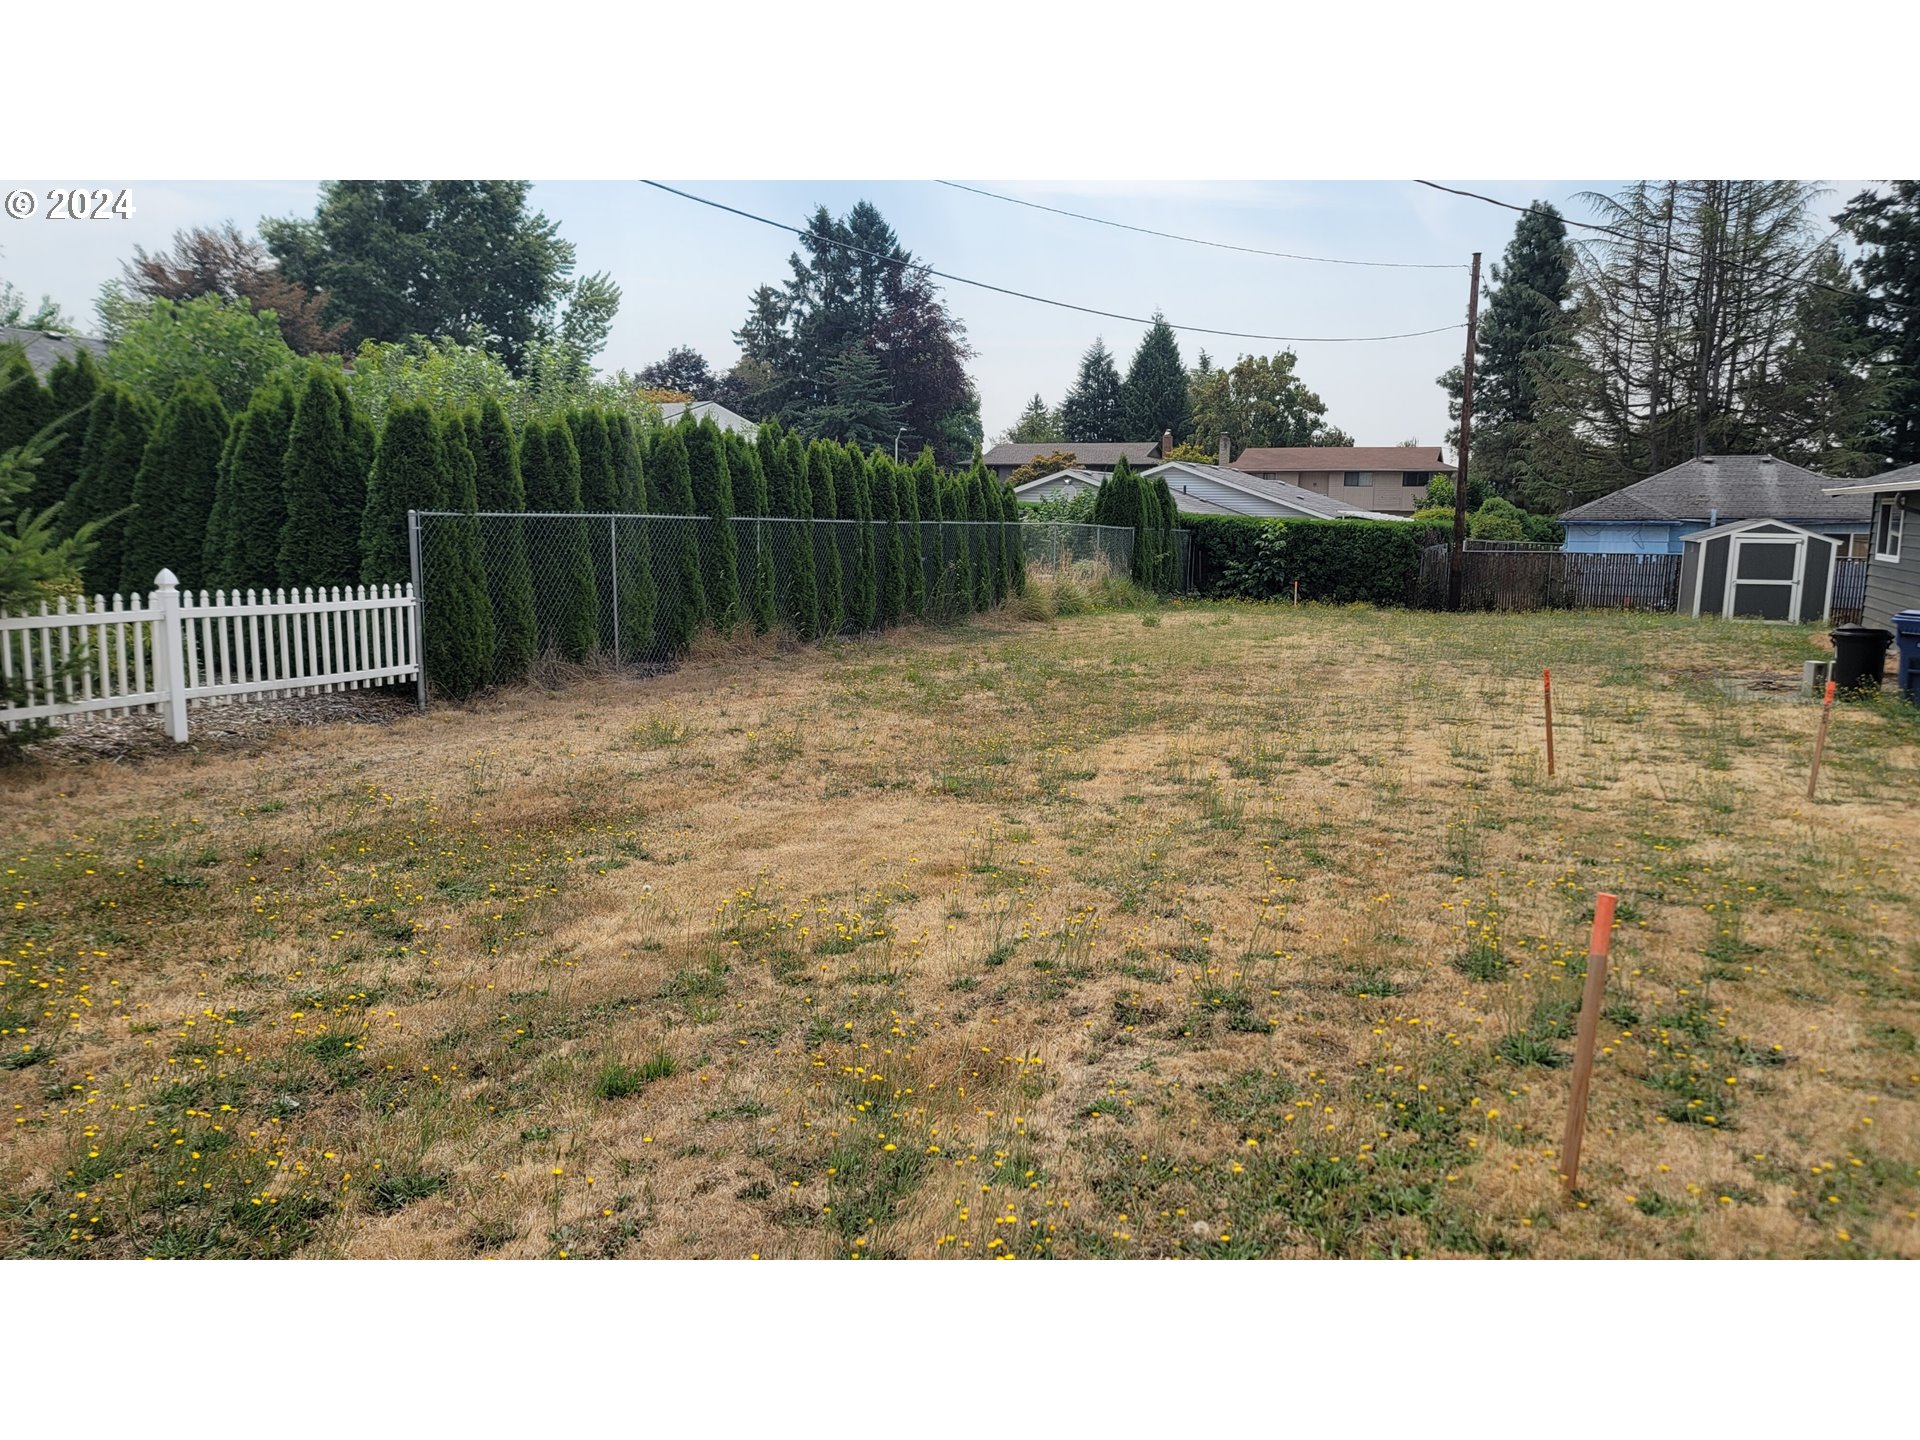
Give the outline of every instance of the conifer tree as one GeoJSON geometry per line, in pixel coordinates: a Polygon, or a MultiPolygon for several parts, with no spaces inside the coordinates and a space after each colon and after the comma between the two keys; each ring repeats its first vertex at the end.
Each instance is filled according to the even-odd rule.
{"type": "MultiPolygon", "coordinates": [[[[490,618],[485,615],[483,583],[469,559],[459,520],[443,514],[421,523],[423,665],[436,693],[462,700],[486,681],[490,672],[490,618]]],[[[443,429],[425,402],[403,402],[391,410],[378,444],[369,485],[368,521],[362,535],[369,582],[386,582],[392,573],[394,549],[389,533],[391,516],[409,511],[446,511],[458,508],[458,486],[443,429]]]]}
{"type": "Polygon", "coordinates": [[[473,411],[459,411],[446,417],[441,427],[448,459],[448,510],[455,512],[443,522],[448,528],[452,559],[458,568],[451,582],[460,587],[460,608],[472,617],[468,623],[472,689],[488,683],[494,671],[497,631],[487,593],[487,577],[477,511],[477,456],[474,449],[479,419],[473,411]]]}
{"type": "Polygon", "coordinates": [[[148,591],[160,569],[173,569],[183,590],[204,588],[203,550],[221,456],[226,444],[228,418],[213,387],[202,379],[180,381],[160,414],[133,480],[131,526],[127,536],[120,588],[126,592],[148,591]]]}
{"type": "Polygon", "coordinates": [[[851,556],[851,572],[846,586],[847,620],[854,630],[868,630],[874,626],[877,594],[876,581],[876,559],[871,522],[871,499],[865,457],[856,445],[835,446],[836,494],[839,510],[843,543],[851,556]]]}
{"type": "MultiPolygon", "coordinates": [[[[410,578],[410,544],[406,526],[407,513],[446,510],[452,488],[451,463],[433,409],[424,402],[405,402],[388,413],[387,426],[376,449],[361,532],[362,564],[360,579],[363,584],[404,583],[410,578]]],[[[423,573],[425,566],[425,544],[438,522],[422,521],[423,573]]]]}
{"type": "Polygon", "coordinates": [[[776,607],[779,618],[803,640],[815,638],[819,632],[818,598],[814,548],[810,536],[811,505],[803,464],[795,466],[793,449],[775,424],[763,424],[755,441],[767,483],[769,516],[786,517],[799,522],[769,527],[776,558],[776,607]]]}
{"type": "Polygon", "coordinates": [[[734,509],[732,479],[719,429],[709,418],[696,423],[674,427],[684,431],[693,501],[692,513],[706,518],[699,528],[703,580],[711,623],[722,634],[730,634],[741,621],[738,542],[733,523],[734,509]]]}
{"type": "Polygon", "coordinates": [[[930,447],[924,449],[912,466],[903,468],[900,474],[902,508],[908,528],[905,540],[908,557],[908,609],[915,617],[925,618],[928,612],[928,573],[930,556],[938,553],[929,547],[929,536],[938,534],[932,523],[939,519],[932,478],[935,467],[930,447]]]}
{"type": "Polygon", "coordinates": [[[61,535],[72,535],[90,516],[82,512],[81,507],[94,487],[101,457],[112,429],[118,401],[118,386],[106,381],[90,406],[80,451],[80,462],[73,487],[61,512],[57,529],[61,535]]]}
{"type": "Polygon", "coordinates": [[[522,513],[526,507],[517,443],[500,401],[490,395],[483,400],[475,422],[473,439],[477,510],[496,514],[479,522],[487,542],[483,550],[488,606],[496,628],[492,681],[500,685],[525,681],[536,653],[536,629],[532,586],[522,513]]]}
{"type": "MultiPolygon", "coordinates": [[[[580,510],[596,517],[616,512],[617,479],[613,446],[613,431],[604,410],[579,410],[569,413],[563,421],[574,443],[580,459],[581,479],[580,510]]],[[[617,588],[611,573],[615,557],[615,522],[595,519],[582,522],[592,558],[597,610],[597,634],[610,644],[618,627],[616,621],[617,588]]]]}
{"type": "MultiPolygon", "coordinates": [[[[25,445],[56,418],[53,399],[41,384],[24,351],[17,345],[0,346],[0,454],[25,445]]],[[[43,455],[40,469],[45,467],[46,459],[43,455]]]]}
{"type": "Polygon", "coordinates": [[[1189,435],[1192,420],[1189,380],[1173,330],[1156,311],[1152,325],[1139,344],[1122,387],[1121,407],[1128,439],[1157,442],[1167,430],[1179,441],[1189,435]]]}
{"type": "Polygon", "coordinates": [[[888,626],[898,625],[906,617],[908,601],[907,552],[904,533],[899,469],[887,455],[877,452],[870,461],[877,554],[881,557],[882,579],[880,590],[880,609],[883,622],[888,626]]]}
{"type": "MultiPolygon", "coordinates": [[[[746,573],[751,577],[746,609],[756,633],[767,634],[777,622],[776,589],[771,531],[761,518],[748,529],[752,549],[747,558],[746,573]]],[[[730,474],[734,483],[736,512],[743,516],[764,517],[769,513],[768,481],[760,462],[757,446],[733,431],[724,432],[730,474]]]]}
{"type": "Polygon", "coordinates": [[[597,600],[591,551],[583,521],[576,518],[580,509],[580,457],[564,422],[529,422],[521,441],[521,462],[528,514],[567,518],[528,519],[527,546],[533,576],[537,645],[541,653],[551,651],[577,664],[593,654],[597,641],[597,600]]]}
{"type": "Polygon", "coordinates": [[[1000,561],[997,552],[998,528],[990,524],[987,508],[987,472],[977,460],[964,479],[969,518],[975,522],[970,528],[972,534],[973,586],[974,609],[981,612],[992,608],[996,600],[997,577],[1000,572],[1000,561]]]}
{"type": "Polygon", "coordinates": [[[815,440],[806,447],[806,479],[816,519],[826,522],[810,527],[818,556],[817,571],[820,599],[820,628],[823,635],[838,634],[845,620],[846,610],[842,556],[837,518],[839,511],[831,442],[815,440]]]}
{"type": "Polygon", "coordinates": [[[1026,578],[1026,566],[1024,536],[1021,530],[1021,516],[1018,504],[1010,486],[1001,481],[996,486],[1006,538],[1007,587],[1010,594],[1024,594],[1026,578]]]}
{"type": "MultiPolygon", "coordinates": [[[[121,586],[126,538],[131,525],[132,484],[159,413],[150,402],[127,387],[115,384],[99,401],[98,413],[110,414],[97,456],[71,492],[60,518],[76,527],[87,522],[99,523],[91,550],[83,561],[83,579],[89,594],[115,593],[121,586]]],[[[144,595],[152,588],[152,576],[128,593],[144,595]]]]}
{"type": "Polygon", "coordinates": [[[205,559],[212,584],[234,590],[270,591],[278,580],[280,537],[286,521],[285,462],[294,408],[292,394],[283,384],[269,383],[255,391],[246,409],[234,421],[220,479],[221,490],[210,525],[205,559]]]}
{"type": "Polygon", "coordinates": [[[65,500],[80,474],[85,439],[94,411],[94,403],[103,383],[89,351],[80,347],[72,358],[63,357],[54,364],[48,377],[44,405],[50,443],[35,474],[27,508],[38,511],[65,500]]]}
{"type": "MultiPolygon", "coordinates": [[[[707,605],[696,533],[698,521],[676,520],[663,523],[654,546],[654,576],[659,592],[656,625],[657,640],[670,657],[684,653],[707,619],[707,605]]],[[[690,516],[695,512],[690,463],[683,426],[668,427],[653,443],[647,477],[652,511],[665,516],[690,516]]]]}
{"type": "Polygon", "coordinates": [[[623,660],[640,660],[653,653],[658,596],[652,570],[649,522],[638,517],[648,512],[642,443],[630,417],[622,412],[611,425],[615,451],[616,503],[622,517],[616,522],[619,551],[615,571],[620,611],[619,646],[623,660]]]}
{"type": "MultiPolygon", "coordinates": [[[[362,558],[362,531],[369,463],[358,438],[350,438],[352,408],[340,377],[316,363],[309,367],[295,399],[283,472],[287,512],[277,548],[277,571],[281,585],[304,587],[352,585],[359,576],[362,558]]],[[[400,515],[403,548],[405,512],[400,515]]]]}

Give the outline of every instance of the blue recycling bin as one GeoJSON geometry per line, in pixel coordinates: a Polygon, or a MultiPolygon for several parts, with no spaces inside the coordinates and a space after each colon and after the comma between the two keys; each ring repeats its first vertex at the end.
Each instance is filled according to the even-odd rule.
{"type": "Polygon", "coordinates": [[[1920,609],[1908,609],[1896,613],[1892,618],[1898,652],[1896,689],[1912,703],[1920,704],[1920,609]]]}

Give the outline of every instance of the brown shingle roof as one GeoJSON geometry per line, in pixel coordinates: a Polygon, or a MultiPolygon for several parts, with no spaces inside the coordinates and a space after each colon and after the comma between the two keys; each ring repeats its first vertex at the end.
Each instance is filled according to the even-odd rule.
{"type": "Polygon", "coordinates": [[[1413,471],[1453,474],[1456,467],[1445,461],[1438,447],[1393,446],[1389,447],[1291,447],[1246,449],[1228,468],[1251,473],[1276,473],[1322,471],[1413,471]]]}

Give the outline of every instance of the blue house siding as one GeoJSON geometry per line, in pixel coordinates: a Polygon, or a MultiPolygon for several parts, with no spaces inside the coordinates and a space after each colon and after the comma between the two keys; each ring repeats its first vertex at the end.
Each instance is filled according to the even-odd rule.
{"type": "MultiPolygon", "coordinates": [[[[1711,527],[1704,521],[1644,522],[1591,522],[1567,521],[1564,526],[1566,533],[1563,550],[1567,552],[1627,554],[1682,554],[1684,537],[1711,527]]],[[[1839,536],[1867,533],[1868,525],[1862,523],[1792,519],[1792,523],[1825,535],[1839,536]]],[[[1734,517],[1720,517],[1721,523],[1730,523],[1734,517]]],[[[1782,518],[1778,517],[1738,517],[1743,518],[1782,518]]]]}
{"type": "Polygon", "coordinates": [[[1702,524],[1603,522],[1566,522],[1563,549],[1571,553],[1652,554],[1678,554],[1682,552],[1682,539],[1687,534],[1706,527],[1702,524]]]}

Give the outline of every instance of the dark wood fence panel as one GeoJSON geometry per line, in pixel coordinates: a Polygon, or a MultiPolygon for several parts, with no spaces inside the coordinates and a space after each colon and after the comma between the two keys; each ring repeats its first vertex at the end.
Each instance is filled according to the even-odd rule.
{"type": "MultiPolygon", "coordinates": [[[[1508,611],[1566,608],[1612,608],[1672,611],[1676,604],[1681,557],[1677,555],[1571,553],[1554,550],[1469,550],[1463,554],[1462,601],[1465,609],[1508,611]]],[[[1442,545],[1424,550],[1418,591],[1421,605],[1439,609],[1445,605],[1448,577],[1448,550],[1442,545]]]]}

